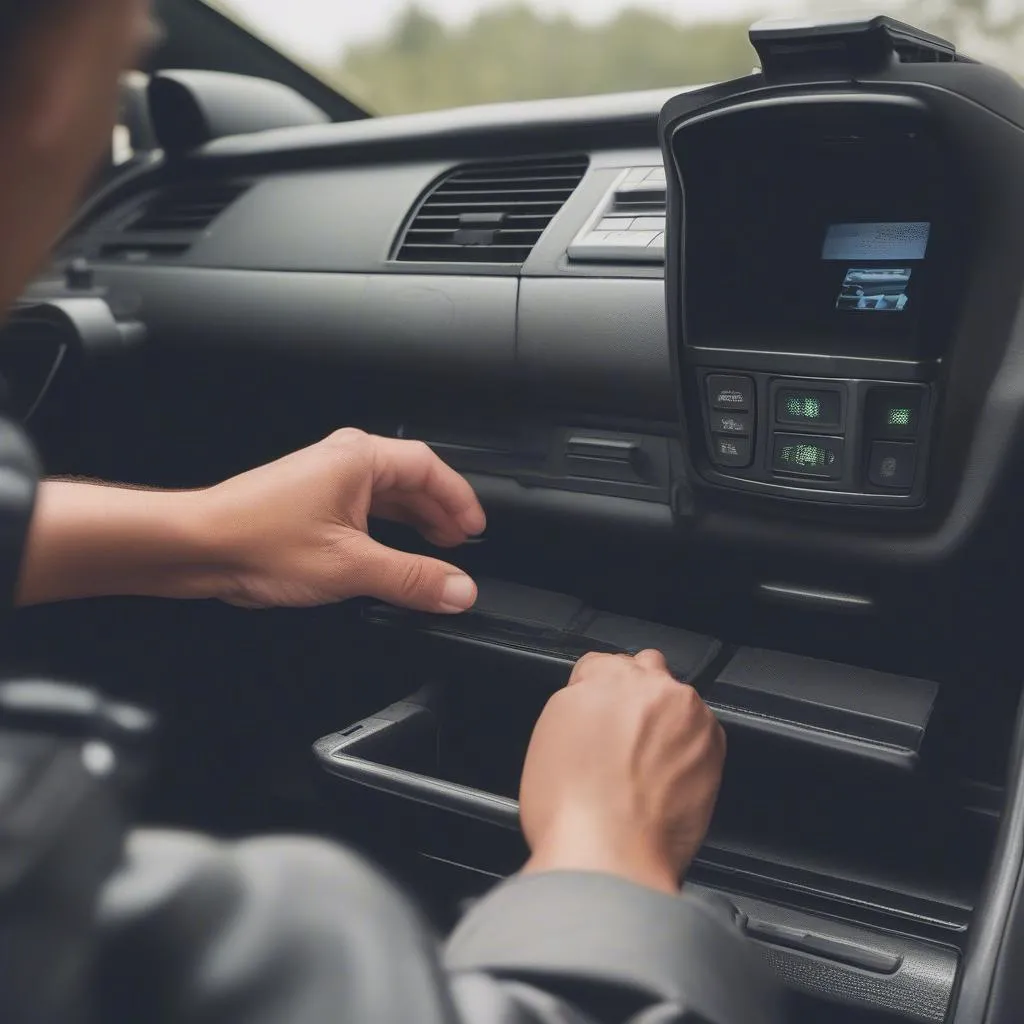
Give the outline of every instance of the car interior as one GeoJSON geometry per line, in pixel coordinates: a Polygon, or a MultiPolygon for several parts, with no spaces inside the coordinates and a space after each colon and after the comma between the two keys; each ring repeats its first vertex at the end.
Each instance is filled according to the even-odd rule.
{"type": "MultiPolygon", "coordinates": [[[[730,749],[718,812],[686,887],[725,903],[792,992],[794,1021],[996,1023],[1021,1019],[1024,928],[1024,755],[1016,588],[1022,572],[1024,392],[1024,91],[1013,79],[888,18],[754,26],[759,71],[709,88],[518,103],[374,119],[202,4],[167,4],[167,36],[147,72],[124,85],[137,152],[107,173],[1,335],[0,375],[48,473],[178,489],[203,487],[317,441],[342,425],[425,442],[473,483],[490,517],[486,535],[452,555],[481,585],[477,608],[452,620],[361,601],[319,610],[252,612],[215,604],[112,599],[21,611],[2,625],[7,672],[73,680],[154,710],[162,723],[140,821],[233,836],[285,831],[329,836],[364,850],[406,886],[444,935],[471,902],[524,863],[516,796],[526,746],[539,713],[583,653],[663,650],[676,677],[694,684],[725,725],[730,749]]],[[[410,530],[375,525],[379,537],[409,550],[430,550],[410,530]]]]}

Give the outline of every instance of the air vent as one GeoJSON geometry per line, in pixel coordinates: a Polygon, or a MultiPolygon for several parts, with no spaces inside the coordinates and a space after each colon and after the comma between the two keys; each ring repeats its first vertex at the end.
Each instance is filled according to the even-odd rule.
{"type": "Polygon", "coordinates": [[[478,263],[520,265],[525,262],[542,235],[581,182],[589,163],[584,156],[473,165],[454,170],[432,189],[416,213],[402,241],[398,255],[399,261],[478,263]]]}
{"type": "Polygon", "coordinates": [[[184,255],[198,239],[248,188],[247,184],[216,182],[173,186],[149,196],[125,218],[123,211],[114,223],[120,222],[114,230],[100,228],[94,257],[102,260],[128,262],[165,262],[184,255]]]}
{"type": "Polygon", "coordinates": [[[160,193],[147,202],[138,216],[129,223],[127,230],[133,232],[175,232],[184,231],[197,233],[206,229],[245,191],[246,185],[216,183],[176,187],[160,193]]]}

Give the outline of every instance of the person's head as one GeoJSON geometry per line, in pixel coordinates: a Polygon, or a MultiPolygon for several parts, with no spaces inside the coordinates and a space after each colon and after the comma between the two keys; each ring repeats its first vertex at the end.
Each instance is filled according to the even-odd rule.
{"type": "Polygon", "coordinates": [[[41,267],[48,251],[74,211],[83,188],[109,146],[118,111],[120,74],[133,64],[149,35],[149,0],[0,0],[0,319],[34,273],[41,267]]]}

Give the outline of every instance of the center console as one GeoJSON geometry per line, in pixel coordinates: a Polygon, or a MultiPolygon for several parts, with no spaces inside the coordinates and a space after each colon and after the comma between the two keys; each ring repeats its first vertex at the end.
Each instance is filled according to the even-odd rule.
{"type": "Polygon", "coordinates": [[[724,725],[730,741],[726,775],[711,832],[686,880],[691,891],[733,906],[737,920],[793,992],[805,1020],[943,1022],[951,1008],[975,908],[981,899],[998,832],[1001,788],[980,784],[949,753],[950,738],[968,733],[956,687],[768,650],[739,647],[685,629],[600,611],[573,597],[482,579],[480,604],[465,618],[436,617],[369,604],[362,615],[379,645],[371,659],[384,678],[403,678],[403,665],[425,667],[392,701],[359,722],[338,721],[313,746],[339,820],[390,821],[416,891],[439,903],[442,925],[451,923],[460,907],[521,867],[527,853],[519,828],[518,783],[534,723],[583,650],[630,654],[651,646],[663,650],[675,676],[692,681],[724,725]]]}
{"type": "Polygon", "coordinates": [[[943,367],[963,295],[964,261],[970,248],[971,192],[959,172],[957,160],[924,102],[894,93],[855,94],[845,91],[746,99],[680,119],[668,139],[681,208],[677,214],[682,260],[669,288],[680,308],[678,353],[694,461],[703,479],[718,486],[814,501],[896,508],[919,506],[926,502],[934,418],[943,396],[943,367]]]}
{"type": "Polygon", "coordinates": [[[998,219],[1016,216],[1011,173],[1020,160],[1022,135],[1007,122],[1024,123],[1021,89],[997,73],[953,55],[939,40],[904,46],[893,23],[876,18],[869,22],[755,27],[751,36],[763,62],[761,74],[671,100],[661,116],[668,191],[666,284],[671,344],[694,489],[711,505],[745,493],[750,511],[780,498],[825,521],[856,514],[882,529],[931,528],[957,499],[965,469],[995,473],[996,448],[979,437],[1001,362],[1015,344],[1014,323],[1021,282],[1008,270],[1018,255],[998,219]]]}

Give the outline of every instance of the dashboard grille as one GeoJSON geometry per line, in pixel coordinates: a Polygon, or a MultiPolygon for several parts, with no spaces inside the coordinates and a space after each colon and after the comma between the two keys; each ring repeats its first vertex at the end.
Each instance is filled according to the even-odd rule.
{"type": "Polygon", "coordinates": [[[122,209],[100,224],[91,235],[88,255],[99,260],[122,262],[169,262],[187,253],[200,237],[251,186],[238,182],[210,182],[174,185],[136,201],[128,211],[122,209]]]}
{"type": "Polygon", "coordinates": [[[397,260],[409,262],[482,263],[517,265],[524,263],[549,225],[578,187],[589,164],[584,156],[567,157],[468,165],[447,174],[427,195],[413,217],[400,244],[397,260]]]}
{"type": "Polygon", "coordinates": [[[182,231],[197,232],[207,229],[246,189],[246,185],[227,183],[211,183],[176,187],[158,194],[147,202],[137,217],[129,223],[128,230],[136,232],[159,232],[182,231]]]}

